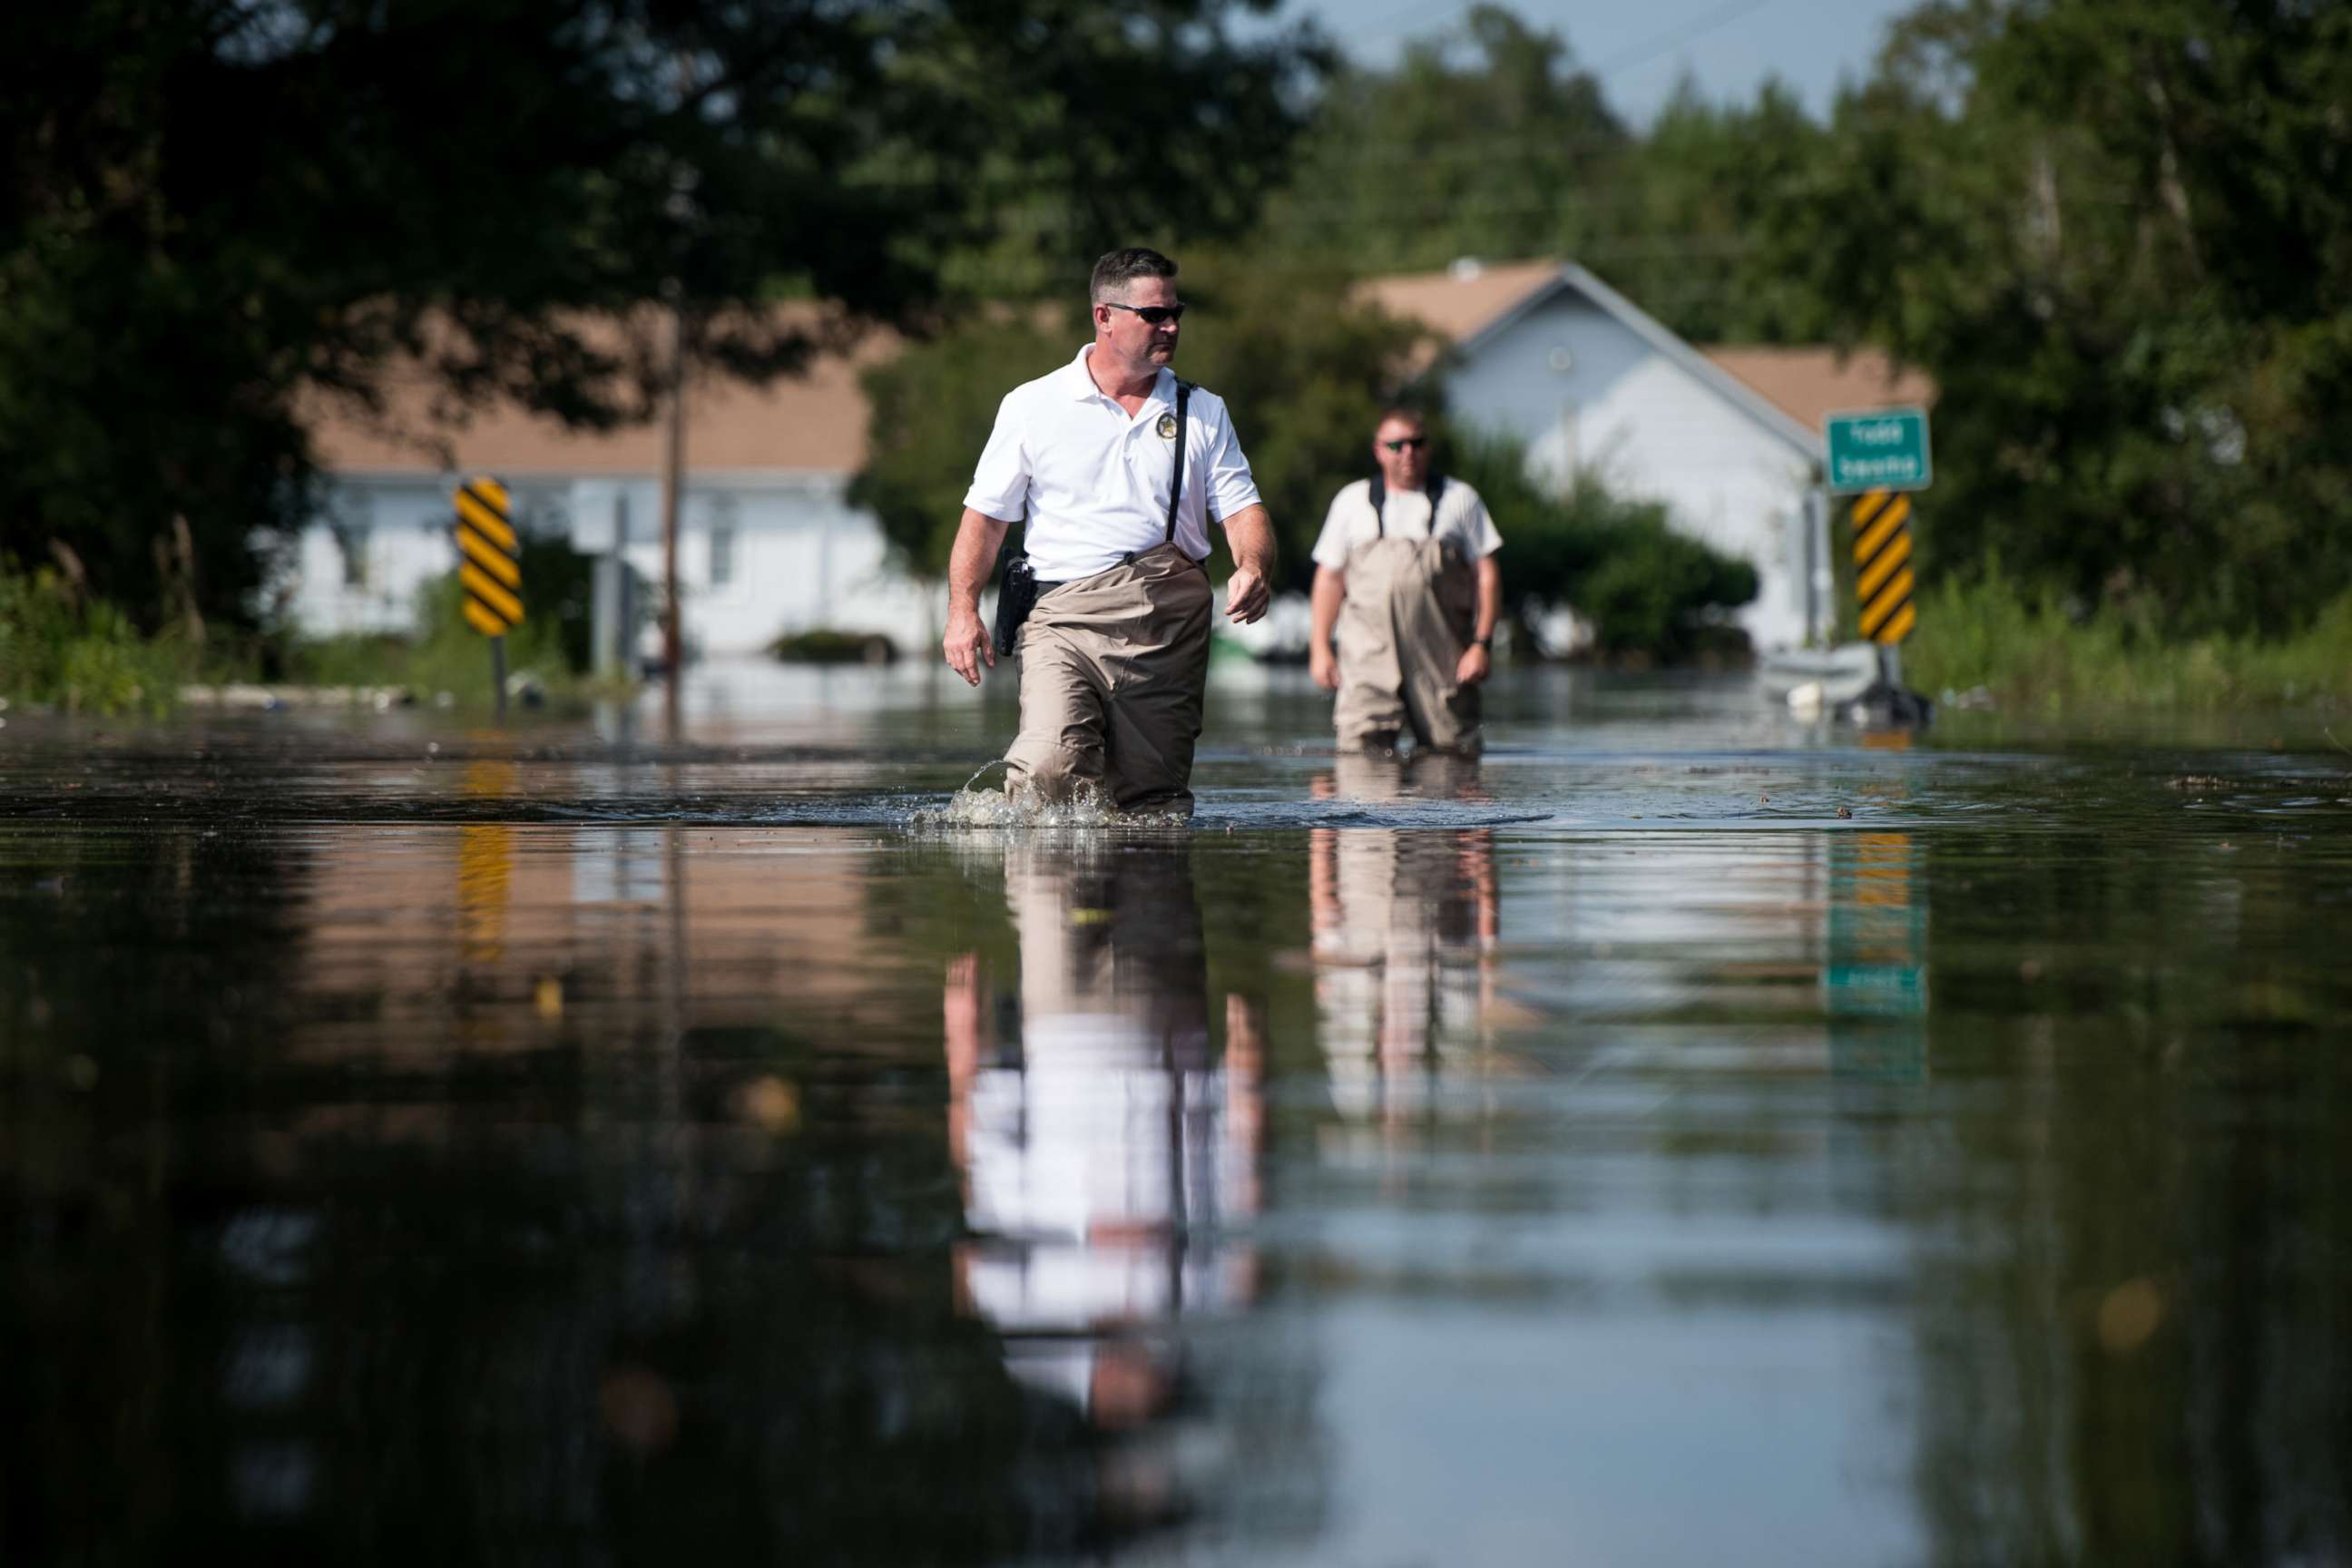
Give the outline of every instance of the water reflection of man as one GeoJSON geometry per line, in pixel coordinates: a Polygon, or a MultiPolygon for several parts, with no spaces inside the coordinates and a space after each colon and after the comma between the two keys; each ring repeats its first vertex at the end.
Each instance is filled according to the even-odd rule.
{"type": "Polygon", "coordinates": [[[1428,431],[1422,415],[1393,407],[1380,419],[1372,445],[1378,477],[1349,484],[1335,496],[1315,548],[1309,665],[1316,683],[1338,693],[1333,718],[1341,747],[1391,749],[1405,732],[1422,748],[1473,753],[1480,748],[1480,687],[1489,673],[1491,647],[1502,599],[1495,553],[1503,542],[1476,491],[1431,471],[1428,431]]]}
{"type": "MultiPolygon", "coordinates": [[[[1499,914],[1492,831],[1355,827],[1314,829],[1310,836],[1309,889],[1319,1027],[1337,1109],[1350,1120],[1378,1119],[1391,1129],[1425,1102],[1427,1074],[1480,1045],[1493,998],[1493,952],[1498,938],[1499,914]]],[[[1465,759],[1430,755],[1406,761],[1343,752],[1311,788],[1318,797],[1370,801],[1475,798],[1477,794],[1475,765],[1465,759]]]]}
{"type": "Polygon", "coordinates": [[[1164,1331],[1180,1316],[1238,1307],[1254,1294],[1254,1254],[1223,1227],[1254,1209],[1262,1030],[1256,1007],[1228,997],[1224,1064],[1213,1065],[1206,965],[1187,848],[1022,843],[1006,854],[1007,895],[1021,949],[1018,1037],[997,1038],[986,980],[971,955],[950,963],[946,993],[950,1150],[964,1177],[966,1220],[978,1238],[959,1249],[955,1265],[961,1300],[1003,1334],[1010,1370],[1026,1384],[1068,1402],[1103,1430],[1137,1426],[1164,1410],[1174,1392],[1176,1360],[1164,1331]]]}

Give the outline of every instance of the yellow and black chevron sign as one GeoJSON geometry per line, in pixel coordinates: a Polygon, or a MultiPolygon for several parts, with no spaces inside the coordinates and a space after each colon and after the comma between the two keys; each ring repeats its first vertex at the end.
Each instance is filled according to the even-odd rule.
{"type": "Polygon", "coordinates": [[[1861,630],[1864,637],[1889,647],[1900,644],[1916,624],[1913,604],[1914,576],[1909,564],[1913,548],[1907,523],[1912,507],[1906,495],[1881,489],[1864,493],[1853,503],[1851,516],[1855,534],[1853,549],[1861,630]]]}
{"type": "Polygon", "coordinates": [[[524,620],[518,536],[511,525],[509,492],[495,479],[479,475],[457,489],[455,539],[460,553],[459,574],[467,594],[464,614],[468,623],[486,636],[499,638],[524,620]]]}

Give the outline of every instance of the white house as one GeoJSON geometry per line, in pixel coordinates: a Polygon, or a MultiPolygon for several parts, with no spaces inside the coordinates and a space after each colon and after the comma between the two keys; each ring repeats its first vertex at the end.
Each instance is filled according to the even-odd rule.
{"type": "Polygon", "coordinates": [[[1391,313],[1423,320],[1453,345],[1443,373],[1452,410],[1464,425],[1518,437],[1536,473],[1563,482],[1582,471],[1618,493],[1665,503],[1675,527],[1757,567],[1760,592],[1738,618],[1759,650],[1801,645],[1828,606],[1829,561],[1816,486],[1823,413],[1928,399],[1922,378],[1897,375],[1884,356],[1864,350],[1845,357],[1820,348],[1699,349],[1676,336],[1583,268],[1554,260],[1492,266],[1463,261],[1445,272],[1374,279],[1363,292],[1391,313]]]}
{"type": "MultiPolygon", "coordinates": [[[[905,649],[931,640],[938,596],[891,568],[876,520],[846,503],[845,488],[864,459],[866,408],[856,373],[896,344],[878,335],[852,355],[820,355],[803,374],[759,390],[717,377],[688,380],[679,542],[682,621],[690,653],[752,654],[784,632],[821,627],[886,634],[905,649]]],[[[451,491],[463,477],[488,473],[508,485],[524,531],[564,535],[592,553],[614,549],[652,585],[664,578],[659,511],[663,432],[658,423],[601,433],[576,432],[503,405],[458,422],[438,416],[422,378],[396,388],[384,417],[372,420],[321,409],[311,431],[331,483],[328,518],[302,534],[288,590],[294,622],[310,634],[409,627],[418,586],[455,566],[451,491]]]]}

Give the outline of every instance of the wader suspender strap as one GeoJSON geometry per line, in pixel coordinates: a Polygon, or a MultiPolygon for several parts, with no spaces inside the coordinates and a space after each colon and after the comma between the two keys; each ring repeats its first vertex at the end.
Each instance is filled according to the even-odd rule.
{"type": "MultiPolygon", "coordinates": [[[[1384,538],[1384,509],[1386,494],[1383,478],[1376,474],[1370,481],[1370,500],[1375,517],[1376,538],[1384,538]]],[[[1430,535],[1435,537],[1437,524],[1436,510],[1446,482],[1443,475],[1432,474],[1424,488],[1432,507],[1430,535]]]]}
{"type": "Polygon", "coordinates": [[[1185,474],[1188,405],[1193,384],[1179,379],[1177,383],[1174,472],[1167,517],[1164,543],[1172,543],[1177,527],[1178,512],[1185,474]]]}

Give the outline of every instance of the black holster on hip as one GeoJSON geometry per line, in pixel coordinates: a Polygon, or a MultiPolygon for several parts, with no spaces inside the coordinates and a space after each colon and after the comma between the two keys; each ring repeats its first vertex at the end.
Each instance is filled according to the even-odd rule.
{"type": "Polygon", "coordinates": [[[1020,629],[1031,614],[1038,596],[1038,584],[1026,552],[1005,556],[1001,569],[993,633],[994,648],[1001,658],[1013,655],[1020,629]]]}

